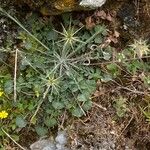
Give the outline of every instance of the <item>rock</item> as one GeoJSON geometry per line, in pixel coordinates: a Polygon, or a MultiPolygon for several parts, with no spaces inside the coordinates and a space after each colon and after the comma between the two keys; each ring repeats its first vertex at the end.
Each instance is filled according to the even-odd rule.
{"type": "Polygon", "coordinates": [[[56,148],[47,146],[42,149],[43,150],[56,150],[54,149],[56,148]]]}
{"type": "Polygon", "coordinates": [[[40,11],[43,15],[56,15],[65,12],[75,11],[82,10],[92,9],[93,8],[100,7],[107,1],[105,0],[35,0],[15,0],[15,3],[19,5],[27,4],[31,9],[40,11]]]}
{"type": "Polygon", "coordinates": [[[68,150],[65,146],[58,144],[56,144],[56,148],[58,149],[55,150],[68,150]]]}
{"type": "Polygon", "coordinates": [[[105,5],[106,0],[82,0],[79,5],[86,7],[93,8],[101,7],[104,3],[105,5]]]}
{"type": "Polygon", "coordinates": [[[56,142],[62,145],[65,145],[67,142],[66,133],[63,131],[60,132],[59,130],[57,137],[55,139],[56,142]]]}
{"type": "Polygon", "coordinates": [[[65,131],[58,131],[57,135],[55,139],[55,141],[48,139],[46,139],[40,140],[32,144],[30,147],[31,150],[69,150],[65,145],[67,144],[67,140],[66,133],[65,131]]]}
{"type": "Polygon", "coordinates": [[[32,144],[30,147],[31,150],[56,150],[56,148],[55,144],[51,141],[47,139],[42,139],[44,140],[40,140],[32,144]]]}

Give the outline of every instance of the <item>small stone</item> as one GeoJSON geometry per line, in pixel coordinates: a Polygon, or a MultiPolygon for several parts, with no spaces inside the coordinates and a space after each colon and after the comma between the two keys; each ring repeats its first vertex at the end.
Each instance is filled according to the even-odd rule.
{"type": "Polygon", "coordinates": [[[56,150],[56,145],[55,147],[54,143],[47,139],[43,139],[45,140],[40,140],[32,144],[30,147],[31,150],[56,150]]]}
{"type": "Polygon", "coordinates": [[[66,133],[63,131],[59,132],[58,133],[58,134],[56,138],[55,139],[56,142],[62,145],[65,145],[67,142],[66,133]]]}
{"type": "Polygon", "coordinates": [[[55,147],[51,147],[47,146],[42,149],[43,150],[56,150],[55,147]]]}
{"type": "Polygon", "coordinates": [[[94,8],[101,7],[104,3],[105,5],[106,0],[82,0],[80,3],[80,5],[85,7],[94,8]]]}
{"type": "Polygon", "coordinates": [[[56,144],[56,150],[70,150],[64,146],[60,144],[56,144]]]}
{"type": "Polygon", "coordinates": [[[64,146],[60,144],[56,144],[57,150],[63,150],[64,148],[64,146]]]}

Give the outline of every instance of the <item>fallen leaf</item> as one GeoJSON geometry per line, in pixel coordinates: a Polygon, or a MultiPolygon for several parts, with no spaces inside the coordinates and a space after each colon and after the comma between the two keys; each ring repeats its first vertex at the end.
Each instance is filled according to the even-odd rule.
{"type": "Polygon", "coordinates": [[[117,39],[120,35],[120,33],[119,32],[115,30],[114,33],[114,35],[117,39]]]}
{"type": "Polygon", "coordinates": [[[107,20],[111,22],[114,20],[110,14],[108,13],[106,17],[106,21],[107,20]]]}
{"type": "Polygon", "coordinates": [[[95,25],[95,24],[91,16],[89,18],[88,16],[85,20],[86,24],[86,29],[90,29],[89,30],[93,28],[95,25]]]}
{"type": "Polygon", "coordinates": [[[107,15],[103,10],[101,11],[97,11],[95,14],[96,16],[101,18],[102,19],[106,19],[107,15]]]}

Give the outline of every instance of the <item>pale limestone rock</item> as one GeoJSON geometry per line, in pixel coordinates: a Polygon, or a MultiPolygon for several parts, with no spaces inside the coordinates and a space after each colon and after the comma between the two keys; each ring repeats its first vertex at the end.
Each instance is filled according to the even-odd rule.
{"type": "Polygon", "coordinates": [[[106,0],[83,0],[80,2],[80,6],[88,7],[90,8],[94,8],[101,7],[104,3],[105,5],[106,0]]]}
{"type": "Polygon", "coordinates": [[[56,138],[54,140],[50,139],[52,140],[48,139],[42,139],[37,141],[30,146],[30,149],[33,150],[70,150],[65,146],[67,143],[67,135],[65,131],[58,131],[56,138]]]}
{"type": "Polygon", "coordinates": [[[44,140],[40,140],[32,144],[30,147],[31,150],[56,150],[56,147],[54,143],[47,139],[42,139],[44,140]]]}

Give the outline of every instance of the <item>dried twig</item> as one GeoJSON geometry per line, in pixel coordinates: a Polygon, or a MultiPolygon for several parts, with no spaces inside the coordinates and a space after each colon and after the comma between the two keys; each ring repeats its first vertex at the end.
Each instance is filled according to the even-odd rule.
{"type": "Polygon", "coordinates": [[[14,75],[14,102],[16,102],[17,98],[16,86],[17,86],[16,84],[17,72],[18,57],[18,49],[16,49],[15,54],[15,62],[14,75]]]}
{"type": "Polygon", "coordinates": [[[62,121],[60,125],[59,129],[63,129],[64,131],[64,127],[63,127],[66,117],[66,108],[62,116],[62,121]]]}
{"type": "Polygon", "coordinates": [[[20,22],[8,13],[3,9],[0,7],[0,12],[1,12],[13,21],[19,26],[27,33],[28,33],[29,37],[30,36],[42,46],[47,50],[48,50],[50,49],[37,38],[24,27],[20,22]]]}
{"type": "Polygon", "coordinates": [[[42,99],[39,103],[36,109],[36,110],[30,120],[30,122],[31,124],[33,120],[37,114],[40,108],[44,101],[44,99],[42,99]]]}
{"type": "Polygon", "coordinates": [[[133,118],[133,114],[129,121],[127,125],[125,127],[121,132],[117,138],[121,138],[120,137],[130,124],[134,117],[133,118]]]}
{"type": "Polygon", "coordinates": [[[118,89],[123,89],[129,91],[133,93],[142,95],[146,95],[150,96],[150,93],[145,92],[141,91],[139,91],[135,89],[134,90],[127,87],[120,86],[122,87],[118,87],[118,89]]]}
{"type": "Polygon", "coordinates": [[[19,148],[23,150],[28,150],[23,147],[12,138],[2,127],[1,129],[5,134],[5,135],[13,141],[19,148]]]}
{"type": "MultiPolygon", "coordinates": [[[[117,60],[113,61],[100,62],[94,63],[89,64],[89,66],[100,65],[102,65],[114,63],[120,63],[129,62],[135,60],[139,60],[139,58],[137,57],[135,58],[125,59],[124,62],[121,62],[117,60]]],[[[140,59],[145,59],[143,58],[147,59],[145,58],[150,58],[149,54],[148,56],[144,56],[140,59]]]]}
{"type": "Polygon", "coordinates": [[[92,102],[92,104],[105,111],[108,110],[106,108],[101,105],[98,104],[94,102],[92,102]]]}

